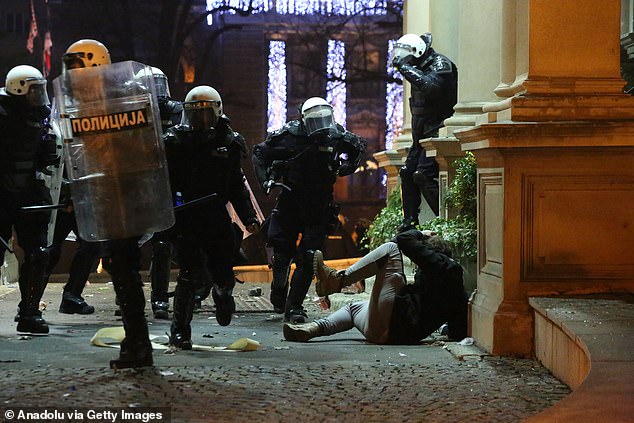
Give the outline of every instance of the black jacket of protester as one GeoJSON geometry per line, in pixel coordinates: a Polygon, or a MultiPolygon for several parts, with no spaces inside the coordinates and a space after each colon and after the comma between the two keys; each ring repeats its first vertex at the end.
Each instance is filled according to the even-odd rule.
{"type": "Polygon", "coordinates": [[[457,339],[466,336],[467,300],[463,284],[463,274],[462,267],[450,257],[431,248],[426,243],[427,237],[417,230],[410,230],[396,236],[396,241],[402,253],[411,259],[418,267],[415,276],[415,282],[402,288],[396,297],[393,310],[390,327],[390,343],[397,344],[415,344],[428,336],[445,323],[449,323],[450,337],[452,332],[457,339]]]}

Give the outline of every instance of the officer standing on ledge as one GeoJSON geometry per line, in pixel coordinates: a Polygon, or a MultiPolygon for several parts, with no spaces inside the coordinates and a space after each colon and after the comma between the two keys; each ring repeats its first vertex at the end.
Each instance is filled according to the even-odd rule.
{"type": "Polygon", "coordinates": [[[443,121],[453,115],[453,108],[457,101],[457,69],[454,63],[445,56],[436,52],[431,46],[433,38],[429,32],[420,36],[413,34],[407,34],[398,39],[392,54],[392,64],[411,85],[410,107],[412,116],[412,132],[413,142],[410,148],[404,165],[400,170],[403,211],[404,219],[399,231],[411,229],[417,225],[422,195],[435,215],[439,214],[438,164],[434,158],[428,157],[418,142],[422,139],[438,136],[438,129],[443,125],[443,121]]]}
{"type": "Polygon", "coordinates": [[[302,119],[289,121],[284,127],[268,135],[267,139],[253,148],[253,161],[256,174],[266,195],[275,186],[283,187],[269,220],[267,239],[274,251],[272,267],[271,301],[277,313],[284,313],[285,320],[294,323],[304,323],[308,317],[302,305],[310,286],[313,274],[312,263],[315,250],[322,249],[326,236],[337,222],[338,208],[333,202],[333,187],[337,176],[345,176],[354,173],[362,159],[366,144],[365,140],[346,130],[334,121],[332,106],[323,98],[313,97],[306,100],[300,108],[302,119]],[[291,261],[297,263],[288,291],[288,283],[291,261]],[[301,241],[297,244],[301,233],[301,241]]]}

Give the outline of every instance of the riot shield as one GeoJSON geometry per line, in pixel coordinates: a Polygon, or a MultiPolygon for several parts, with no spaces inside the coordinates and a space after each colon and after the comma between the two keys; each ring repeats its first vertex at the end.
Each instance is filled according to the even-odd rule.
{"type": "MultiPolygon", "coordinates": [[[[60,158],[59,162],[49,167],[47,173],[42,174],[45,184],[48,188],[54,205],[59,203],[61,189],[63,177],[64,161],[64,144],[58,122],[59,117],[54,115],[56,108],[54,104],[49,123],[50,127],[47,132],[55,138],[58,153],[60,158]]],[[[48,227],[48,246],[52,246],[58,210],[56,209],[50,211],[50,217],[48,227]]]]}
{"type": "Polygon", "coordinates": [[[147,65],[130,61],[103,66],[68,70],[54,80],[55,95],[60,112],[62,132],[66,146],[66,163],[67,175],[71,183],[71,193],[80,236],[87,241],[99,241],[139,236],[145,233],[162,231],[173,225],[174,217],[165,154],[161,138],[161,123],[151,70],[143,72],[147,65]]]}

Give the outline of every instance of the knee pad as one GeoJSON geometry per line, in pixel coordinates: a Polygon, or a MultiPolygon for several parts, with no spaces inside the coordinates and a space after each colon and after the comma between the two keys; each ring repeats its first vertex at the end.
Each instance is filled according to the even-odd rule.
{"type": "Polygon", "coordinates": [[[296,263],[297,268],[309,267],[312,272],[312,264],[315,253],[315,250],[306,250],[302,251],[297,254],[296,263]]]}
{"type": "Polygon", "coordinates": [[[48,262],[50,255],[50,249],[46,247],[39,247],[32,251],[29,255],[29,261],[35,265],[41,266],[45,266],[48,262]]]}
{"type": "Polygon", "coordinates": [[[177,276],[177,284],[181,284],[185,286],[194,287],[196,283],[199,278],[196,277],[197,275],[195,271],[189,270],[180,270],[177,276]]]}
{"type": "Polygon", "coordinates": [[[427,185],[429,178],[422,172],[418,170],[412,174],[412,179],[415,184],[420,187],[423,187],[427,185]]]}
{"type": "Polygon", "coordinates": [[[160,241],[154,243],[153,246],[153,255],[158,256],[166,256],[171,254],[171,243],[168,243],[170,242],[164,240],[160,240],[160,241]]]}
{"type": "Polygon", "coordinates": [[[399,173],[401,180],[411,180],[413,175],[412,176],[412,171],[405,166],[404,166],[400,168],[399,173]]]}
{"type": "Polygon", "coordinates": [[[286,253],[274,253],[272,260],[273,262],[273,266],[278,267],[276,266],[286,267],[286,266],[290,265],[291,259],[291,255],[286,253]]]}

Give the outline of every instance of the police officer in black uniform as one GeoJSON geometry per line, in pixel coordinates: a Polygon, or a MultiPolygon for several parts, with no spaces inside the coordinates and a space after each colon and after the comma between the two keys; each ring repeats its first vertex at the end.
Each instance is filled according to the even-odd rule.
{"type": "MultiPolygon", "coordinates": [[[[151,304],[154,317],[158,319],[168,319],[169,299],[168,289],[173,251],[172,244],[169,238],[169,230],[153,234],[151,241],[152,249],[152,254],[150,270],[151,288],[151,304]]],[[[164,73],[158,68],[152,66],[152,72],[157,93],[163,133],[165,134],[167,129],[180,123],[183,109],[181,103],[172,99],[170,93],[168,80],[164,73]]]]}
{"type": "MultiPolygon", "coordinates": [[[[141,234],[109,238],[103,242],[88,241],[87,243],[98,244],[105,249],[104,253],[109,259],[107,270],[111,276],[117,300],[119,304],[125,336],[120,345],[119,357],[110,361],[110,368],[115,369],[149,367],[153,365],[152,347],[144,310],[146,302],[141,279],[139,273],[141,252],[138,244],[141,234]]],[[[63,56],[63,60],[67,68],[89,68],[97,66],[112,66],[108,50],[98,40],[82,39],[72,44],[63,56]]],[[[87,77],[77,79],[77,87],[71,83],[70,77],[63,87],[63,94],[58,93],[57,98],[72,94],[74,101],[80,100],[82,104],[93,101],[105,87],[101,86],[98,74],[93,80],[87,77]]],[[[133,84],[124,83],[119,87],[109,87],[110,91],[120,90],[132,94],[137,87],[133,84]]],[[[106,205],[100,204],[99,218],[103,218],[106,205]]],[[[97,147],[83,148],[87,153],[94,154],[97,147]]],[[[75,196],[73,184],[76,183],[71,179],[71,195],[75,196]]],[[[97,192],[101,193],[107,189],[100,185],[97,192]]],[[[140,178],[130,178],[131,183],[137,183],[140,178]]],[[[100,201],[97,196],[92,201],[100,201]]],[[[116,157],[121,160],[121,153],[116,157]]],[[[80,227],[82,222],[78,219],[80,227]]]]}
{"type": "Polygon", "coordinates": [[[244,175],[240,162],[246,155],[247,149],[244,138],[230,127],[228,118],[224,114],[220,95],[213,87],[202,85],[189,91],[183,104],[184,111],[182,123],[167,130],[164,138],[173,197],[184,204],[175,212],[176,222],[173,228],[173,237],[180,269],[175,290],[173,319],[171,327],[170,344],[180,349],[192,349],[191,325],[196,290],[204,281],[204,272],[208,269],[213,281],[212,294],[217,322],[224,327],[230,323],[235,307],[232,291],[236,283],[232,267],[236,242],[235,233],[226,205],[230,201],[248,231],[255,234],[259,229],[259,222],[244,182],[244,175]]]}
{"type": "Polygon", "coordinates": [[[45,335],[50,331],[39,310],[39,304],[45,288],[45,270],[49,257],[47,245],[47,230],[50,213],[23,213],[20,208],[25,207],[51,204],[50,192],[42,180],[37,178],[36,172],[58,162],[55,140],[45,136],[44,120],[50,115],[49,101],[46,90],[46,80],[36,68],[26,65],[20,65],[11,69],[6,76],[6,84],[0,91],[0,238],[0,266],[4,261],[4,253],[8,246],[6,242],[12,237],[12,228],[16,232],[20,246],[24,251],[24,261],[20,268],[19,285],[21,297],[17,319],[17,332],[22,334],[45,335]]]}
{"type": "MultiPolygon", "coordinates": [[[[89,276],[96,268],[100,257],[107,254],[107,242],[89,242],[83,239],[79,235],[76,218],[71,197],[70,185],[65,167],[59,202],[61,204],[67,203],[67,207],[58,211],[54,231],[53,242],[50,248],[50,258],[46,273],[47,281],[61,257],[63,243],[71,231],[77,236],[77,247],[70,266],[68,280],[63,289],[62,298],[59,308],[59,313],[70,314],[91,314],[95,311],[94,307],[86,302],[82,294],[89,276]]],[[[90,39],[84,39],[71,44],[67,49],[62,58],[62,73],[72,69],[106,65],[111,64],[109,52],[106,47],[98,41],[90,39]]]]}
{"type": "Polygon", "coordinates": [[[412,130],[413,142],[403,167],[400,172],[404,220],[399,230],[401,231],[413,228],[418,224],[419,208],[422,194],[435,215],[439,214],[438,164],[435,159],[427,157],[424,150],[418,142],[422,139],[438,136],[438,129],[443,125],[443,121],[453,114],[453,108],[457,101],[457,67],[445,56],[435,52],[431,45],[432,39],[431,34],[427,33],[422,36],[407,34],[398,39],[393,52],[393,65],[411,85],[410,107],[412,115],[412,130]]]}
{"type": "Polygon", "coordinates": [[[273,276],[270,298],[276,312],[285,314],[285,320],[295,323],[306,322],[307,316],[302,304],[310,286],[313,273],[312,266],[314,251],[322,248],[327,235],[337,221],[338,209],[333,202],[333,186],[337,176],[345,176],[353,173],[362,159],[366,144],[363,139],[345,129],[334,121],[332,106],[322,98],[314,97],[306,100],[301,107],[301,119],[288,122],[284,127],[270,134],[265,141],[254,147],[253,160],[256,174],[267,195],[279,179],[282,188],[269,220],[267,238],[274,251],[272,266],[273,276]],[[288,291],[288,279],[291,261],[297,263],[288,291]],[[301,233],[301,241],[297,247],[297,240],[301,233]]]}

